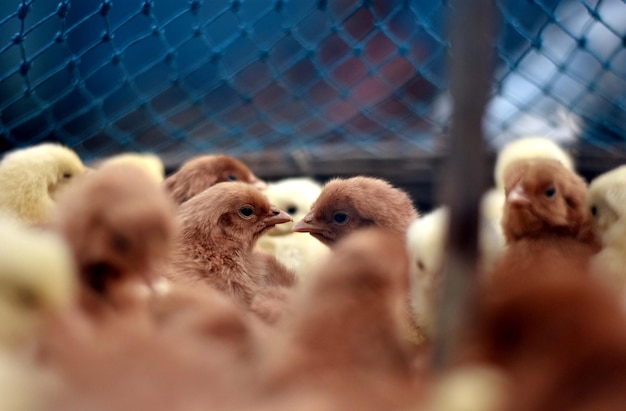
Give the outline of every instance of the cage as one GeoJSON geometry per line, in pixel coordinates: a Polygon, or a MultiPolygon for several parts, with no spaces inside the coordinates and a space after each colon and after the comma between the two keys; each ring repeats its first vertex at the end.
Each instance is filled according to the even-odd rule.
{"type": "MultiPolygon", "coordinates": [[[[114,2],[107,0],[85,2],[16,0],[0,4],[0,126],[2,151],[44,141],[58,141],[73,148],[89,162],[121,151],[151,151],[161,156],[170,171],[195,153],[222,152],[244,159],[260,176],[271,179],[292,175],[307,175],[323,179],[331,176],[364,173],[380,175],[410,190],[419,206],[426,209],[433,205],[433,187],[440,161],[449,146],[450,101],[446,59],[449,44],[445,34],[449,3],[420,0],[359,1],[217,0],[144,1],[114,2]]],[[[498,0],[497,5],[499,25],[491,43],[496,55],[484,123],[486,144],[493,153],[510,140],[523,135],[543,135],[553,138],[576,154],[581,174],[590,177],[624,160],[624,99],[626,94],[625,3],[620,0],[498,0]]]]}

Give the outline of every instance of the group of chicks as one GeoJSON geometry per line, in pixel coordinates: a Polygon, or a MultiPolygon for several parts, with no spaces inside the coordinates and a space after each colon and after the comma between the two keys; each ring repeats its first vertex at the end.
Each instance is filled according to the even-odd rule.
{"type": "Polygon", "coordinates": [[[530,137],[513,142],[499,154],[495,172],[496,186],[484,195],[479,234],[479,263],[475,269],[476,297],[444,370],[431,368],[442,282],[445,271],[448,214],[445,206],[420,216],[408,194],[381,179],[363,176],[331,180],[322,186],[308,178],[293,178],[266,184],[239,160],[225,155],[202,155],[191,159],[166,178],[160,158],[150,154],[121,154],[86,167],[72,149],[56,144],[42,144],[9,152],[0,162],[0,411],[97,410],[420,410],[443,411],[618,410],[626,399],[626,306],[626,224],[621,218],[626,192],[626,165],[606,173],[588,184],[575,173],[572,158],[548,138],[530,137]]]}

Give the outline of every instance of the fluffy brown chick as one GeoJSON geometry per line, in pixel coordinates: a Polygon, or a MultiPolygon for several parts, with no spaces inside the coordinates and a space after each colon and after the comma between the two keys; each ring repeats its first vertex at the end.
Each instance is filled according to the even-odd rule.
{"type": "Polygon", "coordinates": [[[301,220],[296,223],[293,228],[294,232],[308,233],[323,243],[332,247],[336,242],[358,229],[370,226],[376,226],[393,232],[405,234],[410,224],[419,216],[409,196],[403,191],[394,187],[384,180],[370,177],[359,176],[347,179],[334,179],[325,184],[320,195],[312,206],[310,212],[301,220]]]}
{"type": "Polygon", "coordinates": [[[585,181],[556,160],[548,159],[533,159],[514,163],[507,170],[505,181],[506,200],[502,224],[504,233],[508,246],[500,263],[510,271],[542,264],[557,264],[555,260],[562,260],[573,265],[580,264],[587,265],[592,255],[598,251],[599,245],[585,210],[585,199],[587,188],[585,181]]]}
{"type": "MultiPolygon", "coordinates": [[[[312,277],[310,282],[295,295],[291,315],[283,324],[285,332],[272,341],[267,381],[270,392],[315,392],[315,397],[332,399],[332,404],[340,404],[351,409],[389,409],[406,399],[403,395],[411,391],[412,377],[410,348],[403,336],[404,321],[408,318],[407,304],[409,262],[403,236],[372,228],[354,233],[338,243],[333,253],[312,277]]],[[[329,409],[343,409],[339,406],[329,409]]]]}
{"type": "Polygon", "coordinates": [[[151,285],[169,252],[176,230],[174,222],[174,206],[157,183],[139,168],[127,165],[110,165],[102,168],[77,183],[59,202],[58,228],[66,238],[76,259],[85,297],[97,296],[114,305],[119,305],[113,300],[123,295],[122,290],[126,285],[135,284],[151,285]]]}
{"type": "Polygon", "coordinates": [[[187,283],[205,282],[215,288],[230,295],[243,304],[249,306],[255,293],[265,287],[277,285],[287,285],[294,281],[294,274],[288,271],[271,256],[258,254],[253,249],[258,238],[277,224],[291,221],[291,217],[271,204],[260,191],[251,185],[239,182],[219,183],[207,189],[179,207],[178,216],[182,231],[179,237],[167,276],[172,280],[187,283]]]}
{"type": "Polygon", "coordinates": [[[617,298],[601,285],[585,274],[583,267],[555,265],[544,265],[541,270],[524,271],[522,278],[498,281],[490,285],[479,300],[475,321],[469,324],[471,328],[463,345],[462,360],[495,366],[504,371],[513,389],[508,394],[507,404],[498,410],[522,411],[575,410],[620,410],[626,400],[626,318],[617,298]]]}
{"type": "Polygon", "coordinates": [[[242,162],[232,157],[225,155],[204,155],[187,160],[176,172],[166,178],[164,182],[164,187],[176,204],[182,204],[203,191],[209,187],[221,182],[234,181],[239,181],[253,185],[260,189],[266,188],[266,183],[261,180],[242,162]]]}

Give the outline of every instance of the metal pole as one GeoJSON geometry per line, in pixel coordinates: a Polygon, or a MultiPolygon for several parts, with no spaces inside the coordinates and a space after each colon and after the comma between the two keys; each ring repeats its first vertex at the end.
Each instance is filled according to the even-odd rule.
{"type": "Polygon", "coordinates": [[[495,5],[493,0],[452,0],[450,4],[448,24],[450,42],[448,69],[453,108],[449,142],[449,152],[442,186],[439,191],[439,200],[450,207],[450,220],[448,236],[448,250],[439,310],[435,347],[434,366],[438,368],[445,366],[458,341],[460,328],[468,318],[475,292],[475,277],[478,259],[478,228],[480,199],[486,187],[485,169],[486,153],[482,127],[482,118],[490,92],[495,40],[495,5]]]}

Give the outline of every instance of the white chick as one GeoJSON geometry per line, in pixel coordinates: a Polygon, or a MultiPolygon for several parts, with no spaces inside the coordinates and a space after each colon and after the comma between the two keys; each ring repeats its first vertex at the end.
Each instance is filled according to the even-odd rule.
{"type": "Polygon", "coordinates": [[[496,235],[501,238],[494,241],[494,247],[499,243],[504,244],[504,238],[500,224],[502,217],[505,200],[504,185],[504,175],[508,166],[519,160],[537,158],[549,158],[558,160],[568,169],[574,171],[574,162],[571,156],[566,152],[554,141],[544,137],[532,136],[518,139],[506,145],[498,154],[494,170],[494,175],[495,187],[485,193],[481,202],[481,212],[484,218],[491,221],[496,235]]]}
{"type": "Polygon", "coordinates": [[[301,278],[306,278],[316,264],[323,260],[329,252],[329,248],[311,236],[291,232],[295,221],[299,221],[306,215],[321,192],[321,185],[310,178],[290,178],[271,183],[263,192],[272,204],[285,211],[292,217],[293,221],[276,226],[258,240],[257,247],[275,256],[283,265],[292,270],[301,278]]]}
{"type": "Polygon", "coordinates": [[[593,257],[592,264],[594,274],[605,281],[612,287],[618,290],[626,296],[626,254],[626,166],[620,166],[595,178],[588,187],[586,202],[587,210],[593,220],[596,231],[601,240],[602,248],[600,252],[593,257]]]}
{"type": "MultiPolygon", "coordinates": [[[[449,220],[449,212],[447,207],[442,206],[417,219],[412,223],[407,232],[407,243],[411,264],[410,287],[410,303],[415,323],[424,334],[426,338],[432,338],[434,334],[435,317],[438,300],[438,296],[445,260],[445,250],[449,220]]],[[[479,227],[479,240],[480,266],[483,272],[489,272],[495,265],[504,246],[503,239],[490,220],[482,218],[479,227]]]]}
{"type": "Polygon", "coordinates": [[[117,164],[127,164],[138,167],[148,174],[155,182],[160,183],[164,180],[165,172],[165,168],[163,162],[157,155],[150,153],[136,153],[129,152],[125,153],[121,153],[107,158],[98,163],[97,168],[100,168],[108,165],[117,164]]]}
{"type": "Polygon", "coordinates": [[[26,226],[22,223],[6,216],[0,216],[0,236],[2,243],[0,250],[0,325],[0,345],[12,350],[26,347],[49,314],[65,309],[74,302],[77,289],[77,277],[70,251],[65,243],[57,234],[40,229],[26,226]]]}
{"type": "Polygon", "coordinates": [[[22,149],[15,150],[5,155],[0,163],[0,210],[13,215],[19,219],[31,224],[45,224],[50,222],[54,214],[55,200],[60,191],[73,180],[85,172],[85,167],[76,153],[70,149],[58,144],[45,143],[22,149]]]}

